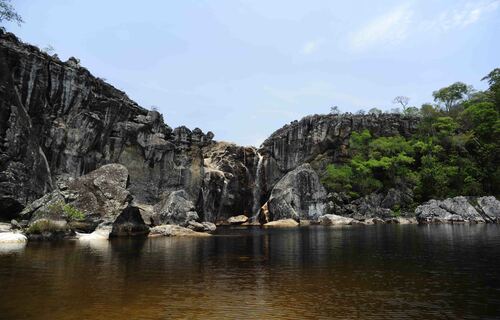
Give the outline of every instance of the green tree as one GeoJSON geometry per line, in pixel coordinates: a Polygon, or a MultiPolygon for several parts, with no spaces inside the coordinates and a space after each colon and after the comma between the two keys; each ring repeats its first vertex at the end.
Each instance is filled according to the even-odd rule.
{"type": "Polygon", "coordinates": [[[433,96],[435,101],[442,104],[448,113],[454,106],[465,98],[468,94],[472,92],[473,88],[461,82],[457,82],[447,87],[445,87],[433,92],[433,96]]]}
{"type": "Polygon", "coordinates": [[[486,80],[490,86],[488,91],[491,95],[496,106],[496,110],[500,112],[500,68],[495,68],[495,69],[491,71],[488,75],[482,78],[483,81],[486,80]]]}

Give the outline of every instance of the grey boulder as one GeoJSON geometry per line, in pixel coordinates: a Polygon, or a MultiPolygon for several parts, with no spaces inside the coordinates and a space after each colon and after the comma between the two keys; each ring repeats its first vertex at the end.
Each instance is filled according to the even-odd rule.
{"type": "Polygon", "coordinates": [[[269,220],[271,221],[291,218],[297,220],[303,219],[310,220],[315,220],[323,214],[325,207],[324,200],[326,196],[326,192],[324,188],[321,184],[318,175],[309,164],[303,164],[285,175],[273,188],[269,199],[267,203],[269,220]]]}

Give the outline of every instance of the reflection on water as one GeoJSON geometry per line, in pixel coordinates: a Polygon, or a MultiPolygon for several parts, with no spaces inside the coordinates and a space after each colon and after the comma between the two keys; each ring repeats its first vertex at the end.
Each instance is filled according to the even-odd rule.
{"type": "Polygon", "coordinates": [[[291,319],[315,318],[364,319],[408,318],[415,319],[472,318],[500,317],[500,227],[493,225],[467,225],[413,226],[383,225],[377,226],[336,228],[312,227],[273,230],[256,228],[222,229],[217,236],[206,238],[162,238],[80,242],[30,243],[22,250],[0,251],[0,319],[170,319],[174,318],[291,319]]]}

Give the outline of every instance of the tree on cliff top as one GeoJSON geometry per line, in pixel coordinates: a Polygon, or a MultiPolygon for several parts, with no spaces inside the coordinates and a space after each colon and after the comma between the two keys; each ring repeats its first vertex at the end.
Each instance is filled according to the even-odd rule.
{"type": "Polygon", "coordinates": [[[449,112],[456,104],[460,102],[469,94],[473,91],[472,87],[465,84],[461,82],[456,82],[451,85],[447,87],[445,87],[433,92],[433,96],[435,101],[444,104],[445,111],[449,112]]]}
{"type": "Polygon", "coordinates": [[[0,0],[0,23],[6,21],[11,21],[19,23],[17,24],[19,25],[24,22],[21,16],[15,11],[14,7],[10,4],[10,0],[0,0]]]}

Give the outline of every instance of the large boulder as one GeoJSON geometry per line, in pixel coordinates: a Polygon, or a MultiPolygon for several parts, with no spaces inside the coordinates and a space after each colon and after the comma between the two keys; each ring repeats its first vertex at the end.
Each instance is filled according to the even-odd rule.
{"type": "Polygon", "coordinates": [[[171,224],[180,225],[186,227],[190,221],[195,221],[200,220],[194,204],[191,200],[188,193],[184,190],[176,191],[165,193],[161,196],[160,202],[154,206],[155,215],[154,219],[156,224],[171,224]]]}
{"type": "Polygon", "coordinates": [[[149,233],[149,228],[145,224],[140,212],[139,208],[130,206],[130,207],[125,208],[112,224],[112,229],[109,237],[125,236],[134,236],[145,235],[149,233]]]}
{"type": "Polygon", "coordinates": [[[417,207],[415,211],[417,219],[419,223],[456,223],[463,222],[482,223],[486,222],[482,216],[467,199],[466,197],[460,196],[454,198],[450,198],[443,200],[431,200],[417,207]]]}
{"type": "Polygon", "coordinates": [[[500,223],[500,201],[495,198],[496,197],[490,196],[486,196],[488,197],[481,197],[477,199],[477,204],[479,208],[482,212],[484,214],[485,218],[492,222],[499,223],[500,223]]]}
{"type": "Polygon", "coordinates": [[[303,219],[310,220],[315,220],[324,213],[325,206],[324,201],[326,196],[326,192],[324,188],[321,184],[318,175],[309,164],[304,164],[288,173],[274,186],[267,204],[269,212],[269,218],[271,221],[290,218],[297,220],[303,219]]]}
{"type": "Polygon", "coordinates": [[[127,189],[128,173],[127,168],[119,164],[107,164],[81,177],[59,183],[59,188],[28,205],[21,213],[22,219],[30,219],[30,224],[40,219],[61,220],[66,220],[75,222],[75,229],[90,231],[94,230],[97,225],[104,222],[114,222],[124,209],[128,207],[132,197],[127,189]]]}

